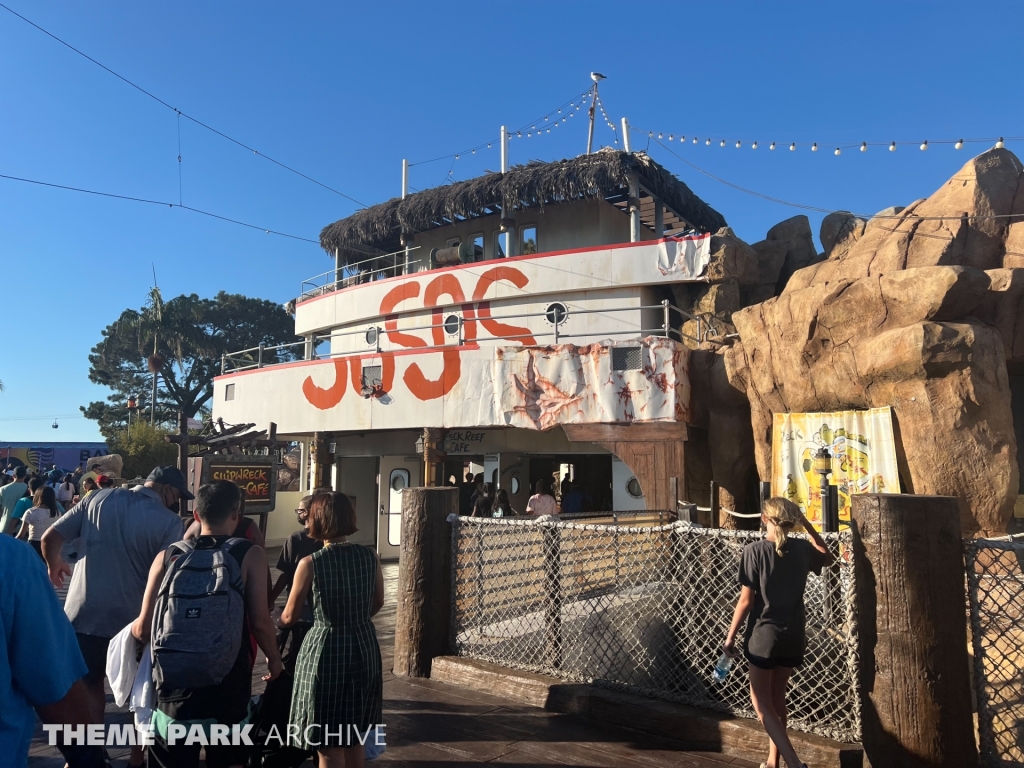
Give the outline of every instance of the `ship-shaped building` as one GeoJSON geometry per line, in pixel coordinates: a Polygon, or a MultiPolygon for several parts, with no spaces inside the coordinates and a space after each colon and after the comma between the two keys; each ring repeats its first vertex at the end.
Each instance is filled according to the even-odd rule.
{"type": "Polygon", "coordinates": [[[355,498],[360,530],[354,540],[375,545],[384,557],[396,557],[400,541],[402,488],[423,485],[464,484],[467,471],[508,494],[512,508],[522,514],[538,480],[551,481],[555,497],[574,485],[592,511],[673,510],[684,497],[691,396],[688,367],[690,347],[716,333],[714,324],[676,307],[674,285],[706,281],[710,235],[725,225],[723,217],[647,154],[607,149],[558,162],[536,162],[388,200],[329,225],[321,232],[321,245],[333,261],[327,272],[304,283],[294,306],[296,334],[304,340],[293,350],[248,350],[227,356],[215,386],[213,415],[230,423],[276,424],[278,437],[301,445],[302,486],[328,485],[355,498]]]}

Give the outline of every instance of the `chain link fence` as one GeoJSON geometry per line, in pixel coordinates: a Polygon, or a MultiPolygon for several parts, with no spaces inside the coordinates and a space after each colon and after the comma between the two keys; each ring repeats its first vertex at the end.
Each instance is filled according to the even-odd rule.
{"type": "MultiPolygon", "coordinates": [[[[619,517],[618,524],[453,517],[453,648],[458,654],[576,682],[587,682],[753,718],[745,664],[738,664],[723,684],[711,677],[739,594],[738,571],[742,546],[761,537],[760,533],[700,528],[684,522],[666,523],[653,519],[619,517]]],[[[858,638],[849,532],[825,535],[839,564],[807,580],[806,599],[808,646],[804,665],[795,673],[790,687],[790,726],[845,742],[860,741],[861,727],[858,688],[858,638]]]]}
{"type": "Polygon", "coordinates": [[[999,539],[976,539],[965,542],[970,618],[974,661],[974,680],[978,717],[979,745],[983,763],[988,768],[1024,768],[1024,535],[999,539]]]}

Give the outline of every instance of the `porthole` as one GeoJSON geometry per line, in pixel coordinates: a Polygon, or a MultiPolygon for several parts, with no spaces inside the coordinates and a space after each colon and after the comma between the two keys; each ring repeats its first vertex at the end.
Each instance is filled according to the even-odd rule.
{"type": "Polygon", "coordinates": [[[393,474],[391,482],[391,491],[400,492],[406,488],[406,479],[404,474],[400,472],[393,474]]]}
{"type": "Polygon", "coordinates": [[[378,328],[374,326],[367,329],[365,335],[365,340],[368,346],[374,346],[377,344],[378,336],[378,328]]]}
{"type": "Polygon", "coordinates": [[[560,302],[556,302],[549,305],[545,311],[545,315],[549,323],[554,324],[560,324],[565,322],[568,316],[568,311],[566,306],[560,302]]]}
{"type": "Polygon", "coordinates": [[[454,313],[446,317],[443,324],[443,328],[448,335],[455,335],[458,333],[460,326],[460,317],[454,313]]]}
{"type": "Polygon", "coordinates": [[[510,486],[511,494],[514,495],[518,494],[520,489],[520,484],[519,479],[517,475],[513,475],[511,479],[510,486]]]}
{"type": "Polygon", "coordinates": [[[643,497],[643,493],[639,482],[634,476],[626,483],[626,489],[631,497],[638,499],[643,497]]]}

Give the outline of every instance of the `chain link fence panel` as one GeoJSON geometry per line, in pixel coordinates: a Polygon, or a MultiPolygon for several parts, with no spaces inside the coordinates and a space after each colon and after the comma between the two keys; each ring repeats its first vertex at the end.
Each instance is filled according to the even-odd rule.
{"type": "Polygon", "coordinates": [[[1024,535],[999,539],[974,539],[965,542],[970,620],[974,659],[974,680],[978,717],[979,744],[983,765],[987,768],[1024,768],[1024,535]]]}
{"type": "MultiPolygon", "coordinates": [[[[761,533],[701,528],[687,523],[621,518],[619,524],[453,517],[453,650],[459,655],[553,676],[569,682],[586,682],[753,718],[745,663],[738,663],[724,683],[715,683],[712,674],[739,595],[738,571],[742,546],[763,537],[761,533]]],[[[858,742],[861,736],[858,639],[850,533],[824,535],[838,563],[818,576],[810,575],[805,592],[808,644],[804,665],[794,673],[790,690],[790,726],[845,742],[858,742]]]]}

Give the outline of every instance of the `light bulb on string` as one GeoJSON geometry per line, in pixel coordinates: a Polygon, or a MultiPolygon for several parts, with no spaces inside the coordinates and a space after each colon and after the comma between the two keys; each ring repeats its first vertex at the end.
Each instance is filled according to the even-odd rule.
{"type": "Polygon", "coordinates": [[[995,145],[995,148],[1000,149],[1004,148],[1004,141],[1003,137],[999,137],[999,138],[995,145]]]}
{"type": "Polygon", "coordinates": [[[710,146],[712,142],[712,141],[709,137],[705,142],[707,146],[710,146]]]}
{"type": "Polygon", "coordinates": [[[471,153],[475,155],[476,153],[476,149],[472,149],[474,150],[471,150],[471,153]]]}
{"type": "MultiPolygon", "coordinates": [[[[669,134],[668,140],[669,142],[673,141],[673,134],[669,134]]],[[[614,131],[614,126],[613,129],[614,131]]]]}
{"type": "Polygon", "coordinates": [[[726,143],[726,142],[723,138],[720,143],[721,148],[722,147],[725,147],[726,143]]]}
{"type": "Polygon", "coordinates": [[[814,143],[813,143],[811,148],[812,152],[814,152],[818,151],[818,147],[816,142],[814,143]]]}
{"type": "Polygon", "coordinates": [[[789,146],[790,151],[795,151],[796,149],[796,145],[795,143],[791,143],[790,148],[789,146]]]}
{"type": "Polygon", "coordinates": [[[454,158],[456,161],[460,159],[459,153],[454,156],[454,158]]]}
{"type": "Polygon", "coordinates": [[[776,142],[772,141],[774,142],[771,142],[769,149],[773,151],[776,149],[776,142]]]}
{"type": "Polygon", "coordinates": [[[488,143],[487,146],[488,149],[492,148],[491,147],[491,143],[488,143]]]}
{"type": "Polygon", "coordinates": [[[892,142],[889,147],[889,151],[891,152],[895,152],[897,147],[896,142],[892,142]]]}
{"type": "Polygon", "coordinates": [[[741,148],[741,141],[738,140],[736,143],[736,148],[741,148]]]}
{"type": "Polygon", "coordinates": [[[862,142],[860,149],[861,152],[866,152],[867,150],[867,144],[866,142],[862,142]]]}
{"type": "Polygon", "coordinates": [[[841,155],[841,149],[837,147],[834,151],[834,155],[838,156],[841,155]]]}
{"type": "Polygon", "coordinates": [[[963,139],[960,139],[955,143],[954,148],[958,150],[962,149],[963,145],[963,139]]]}
{"type": "Polygon", "coordinates": [[[756,150],[758,147],[758,142],[756,141],[754,141],[751,148],[756,150]]]}
{"type": "Polygon", "coordinates": [[[658,137],[660,139],[662,139],[664,134],[659,132],[658,137]]]}
{"type": "Polygon", "coordinates": [[[686,137],[681,135],[679,140],[681,144],[682,143],[685,142],[686,137]]]}
{"type": "Polygon", "coordinates": [[[692,141],[693,144],[698,144],[698,137],[694,137],[692,141]]]}
{"type": "Polygon", "coordinates": [[[924,141],[923,141],[919,148],[920,148],[921,151],[926,151],[928,148],[928,141],[926,140],[924,141]]]}

